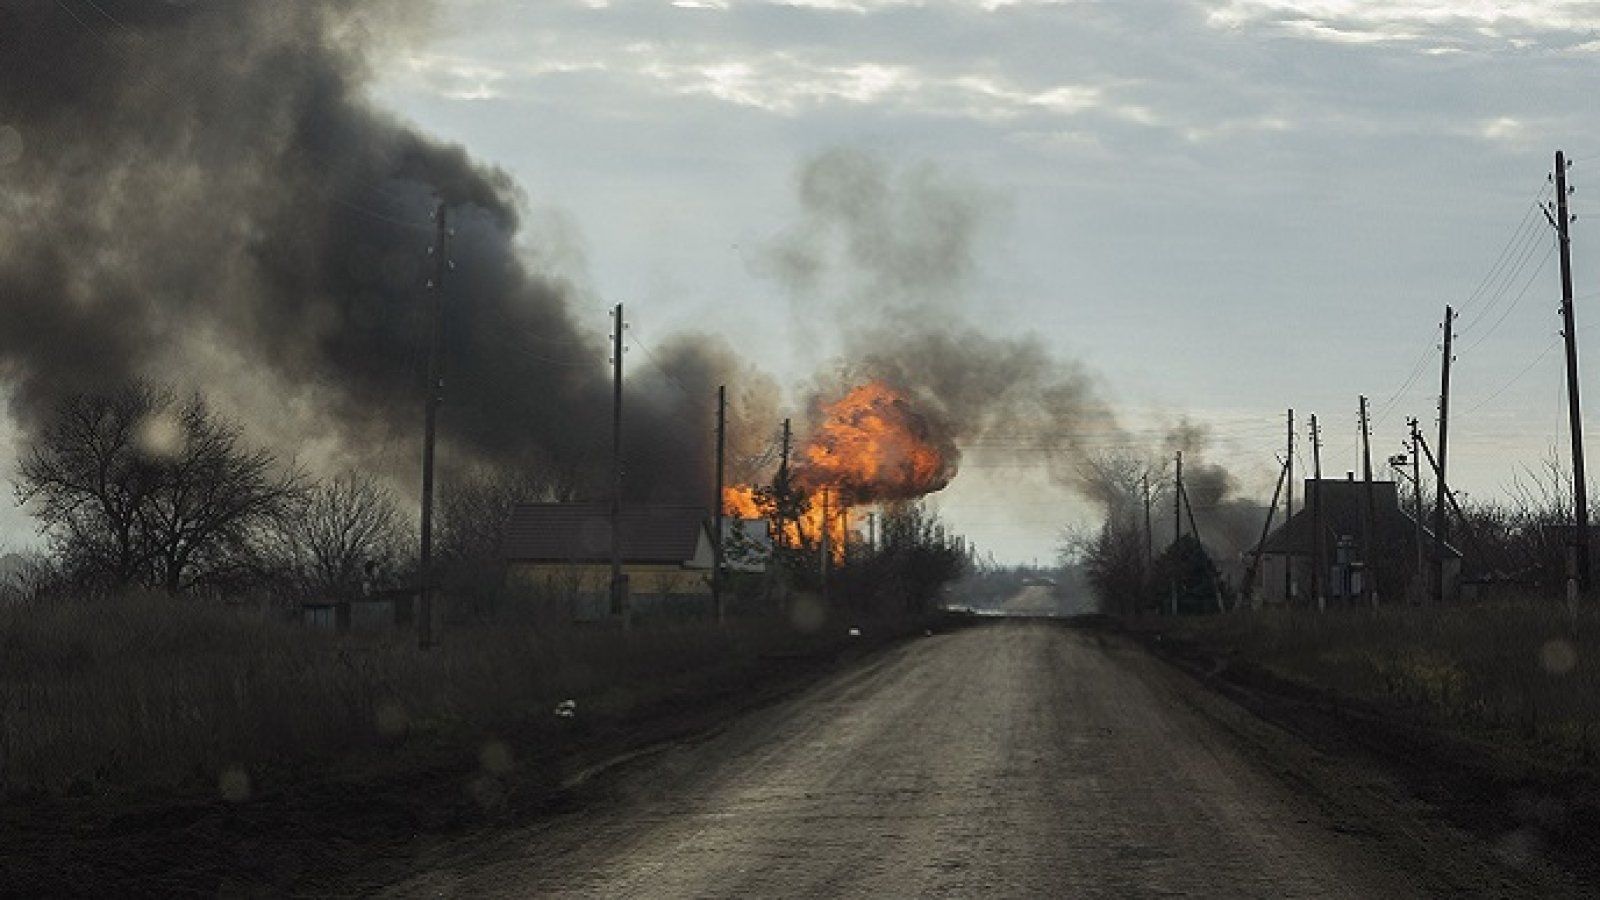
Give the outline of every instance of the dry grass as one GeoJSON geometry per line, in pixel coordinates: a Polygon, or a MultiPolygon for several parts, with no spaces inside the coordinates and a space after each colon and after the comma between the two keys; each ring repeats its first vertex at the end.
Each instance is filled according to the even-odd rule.
{"type": "Polygon", "coordinates": [[[1590,763],[1595,757],[1600,719],[1600,612],[1591,609],[1572,614],[1556,603],[1530,601],[1441,608],[1393,608],[1328,612],[1281,610],[1191,619],[1172,624],[1168,631],[1251,661],[1288,678],[1349,695],[1418,707],[1446,722],[1514,736],[1590,763]]]}
{"type": "Polygon", "coordinates": [[[271,614],[225,609],[161,597],[136,597],[107,602],[0,608],[0,793],[10,796],[223,785],[260,776],[260,772],[408,740],[467,734],[552,717],[553,706],[564,698],[580,698],[580,714],[625,715],[629,708],[712,672],[750,665],[765,653],[800,651],[835,638],[800,634],[778,621],[744,621],[723,629],[707,624],[664,626],[624,633],[602,629],[554,631],[516,622],[489,623],[447,630],[439,649],[419,653],[406,635],[347,640],[292,625],[271,614]]]}

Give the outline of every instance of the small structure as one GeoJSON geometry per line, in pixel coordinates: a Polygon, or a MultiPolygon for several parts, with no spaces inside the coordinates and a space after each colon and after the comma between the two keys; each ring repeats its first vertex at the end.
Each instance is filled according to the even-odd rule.
{"type": "MultiPolygon", "coordinates": [[[[539,503],[519,505],[513,510],[502,546],[509,584],[534,590],[547,597],[565,600],[572,618],[583,622],[601,619],[610,614],[611,546],[611,518],[608,504],[539,503]]],[[[619,519],[621,561],[631,610],[636,614],[702,615],[710,612],[714,546],[706,508],[688,505],[624,506],[619,519]]]]}
{"type": "Polygon", "coordinates": [[[1419,528],[1416,519],[1400,507],[1398,487],[1394,481],[1372,481],[1372,559],[1362,559],[1366,482],[1348,478],[1344,480],[1306,479],[1299,511],[1266,539],[1254,594],[1260,604],[1315,603],[1313,574],[1317,539],[1313,499],[1320,491],[1322,560],[1324,565],[1323,594],[1331,602],[1347,602],[1361,597],[1364,579],[1376,574],[1381,602],[1398,602],[1422,597],[1415,577],[1419,567],[1417,536],[1421,535],[1421,567],[1430,580],[1439,569],[1442,556],[1445,596],[1452,600],[1460,593],[1462,553],[1448,543],[1440,544],[1426,525],[1419,528]]]}

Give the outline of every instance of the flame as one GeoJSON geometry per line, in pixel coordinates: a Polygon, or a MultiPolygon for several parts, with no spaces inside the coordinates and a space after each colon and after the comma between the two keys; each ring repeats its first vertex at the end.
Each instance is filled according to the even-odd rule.
{"type": "Polygon", "coordinates": [[[952,480],[959,454],[948,441],[936,441],[925,418],[916,412],[904,395],[879,380],[854,387],[844,397],[824,407],[822,420],[808,442],[795,480],[807,490],[835,489],[844,499],[844,505],[908,499],[939,491],[952,480]]]}
{"type": "MultiPolygon", "coordinates": [[[[821,493],[807,496],[804,510],[798,517],[788,518],[781,516],[773,499],[751,486],[731,486],[724,489],[724,515],[742,519],[765,519],[776,546],[790,549],[811,548],[818,546],[822,528],[823,516],[821,493]]],[[[851,538],[849,508],[833,508],[833,494],[829,492],[828,541],[831,555],[836,562],[843,562],[851,538]]]]}
{"type": "Polygon", "coordinates": [[[842,560],[851,538],[850,511],[854,506],[910,499],[940,490],[954,477],[960,454],[949,441],[936,439],[925,418],[916,412],[905,395],[879,380],[856,386],[838,400],[824,406],[821,417],[793,470],[791,483],[804,500],[804,511],[793,519],[780,516],[774,497],[752,486],[732,486],[724,491],[725,514],[742,518],[768,520],[776,545],[789,548],[816,547],[825,526],[833,558],[842,560]],[[826,526],[823,510],[828,509],[826,526]]]}

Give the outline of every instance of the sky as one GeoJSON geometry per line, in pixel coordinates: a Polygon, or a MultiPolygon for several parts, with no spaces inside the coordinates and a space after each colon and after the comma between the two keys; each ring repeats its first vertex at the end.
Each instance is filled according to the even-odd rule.
{"type": "MultiPolygon", "coordinates": [[[[762,270],[762,252],[797,219],[796,174],[809,158],[839,147],[870,153],[899,168],[929,166],[986,197],[964,315],[997,334],[1035,334],[1058,354],[1089,367],[1135,431],[1186,416],[1211,428],[1221,456],[1266,503],[1284,441],[1284,409],[1320,414],[1327,471],[1357,469],[1357,395],[1373,400],[1375,456],[1397,452],[1410,414],[1435,428],[1442,307],[1463,306],[1454,379],[1451,453],[1457,489],[1482,498],[1505,492],[1521,466],[1566,449],[1554,234],[1533,204],[1547,196],[1554,149],[1573,156],[1574,261],[1580,338],[1600,330],[1600,236],[1586,224],[1600,194],[1600,4],[1341,0],[1141,0],[1111,3],[1032,0],[456,0],[445,5],[432,42],[383,61],[377,101],[509,171],[526,191],[533,240],[606,302],[628,302],[641,337],[698,329],[724,333],[785,382],[799,384],[836,349],[821,329],[800,337],[792,298],[762,270]]],[[[956,525],[1004,560],[1051,558],[1063,521],[1083,519],[1082,505],[1025,468],[972,466],[939,500],[956,525]]],[[[1600,398],[1593,368],[1582,390],[1600,398]]]]}
{"type": "MultiPolygon", "coordinates": [[[[1600,131],[1600,2],[1504,3],[1379,0],[441,0],[426,40],[386,49],[374,60],[373,103],[507,171],[525,195],[524,249],[539,265],[573,281],[602,345],[611,303],[627,303],[635,344],[659,345],[678,332],[719,333],[799,395],[840,350],[850,323],[835,304],[805,305],[772,274],[772,251],[803,221],[798,178],[810,160],[840,150],[869,155],[903,178],[926,173],[972,200],[971,269],[949,314],[994,335],[1031,335],[1092,374],[1132,441],[1148,441],[1183,417],[1210,430],[1214,456],[1240,476],[1242,491],[1267,503],[1283,446],[1285,408],[1297,410],[1297,470],[1310,471],[1305,418],[1317,412],[1324,430],[1323,466],[1335,475],[1358,467],[1357,396],[1372,398],[1375,458],[1397,452],[1411,414],[1434,429],[1441,316],[1446,303],[1460,307],[1451,426],[1452,482],[1471,498],[1503,496],[1523,467],[1566,449],[1555,238],[1539,210],[1556,148],[1572,156],[1573,250],[1581,353],[1600,327],[1600,131]]],[[[1029,466],[974,458],[936,501],[950,521],[1003,561],[1053,558],[1063,525],[1092,517],[1084,503],[1029,466]]],[[[1592,406],[1600,394],[1593,366],[1581,385],[1592,406]]]]}

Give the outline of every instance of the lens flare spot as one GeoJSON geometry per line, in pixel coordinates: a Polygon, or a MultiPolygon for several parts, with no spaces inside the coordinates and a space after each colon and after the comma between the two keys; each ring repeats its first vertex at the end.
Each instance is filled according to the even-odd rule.
{"type": "Polygon", "coordinates": [[[1569,673],[1577,666],[1578,658],[1576,649],[1571,642],[1561,638],[1554,638],[1544,643],[1540,650],[1540,666],[1550,675],[1564,675],[1569,673]]]}
{"type": "Polygon", "coordinates": [[[152,457],[167,458],[176,456],[181,452],[184,441],[184,431],[182,423],[175,414],[164,412],[158,412],[145,417],[139,424],[134,436],[137,447],[144,453],[152,457]]]}
{"type": "Polygon", "coordinates": [[[510,747],[504,742],[497,740],[491,740],[482,747],[479,757],[481,767],[485,773],[496,776],[503,776],[510,773],[515,765],[510,747]]]}
{"type": "Polygon", "coordinates": [[[379,734],[385,737],[392,738],[403,736],[409,728],[409,717],[405,709],[397,700],[385,700],[378,705],[375,711],[375,726],[379,734]]]}
{"type": "Polygon", "coordinates": [[[218,782],[218,789],[221,796],[228,802],[237,804],[245,802],[250,798],[252,790],[251,780],[247,772],[239,766],[230,766],[221,772],[218,782]]]}
{"type": "Polygon", "coordinates": [[[24,143],[21,133],[14,127],[0,124],[0,167],[12,165],[20,161],[24,152],[24,143]]]}

